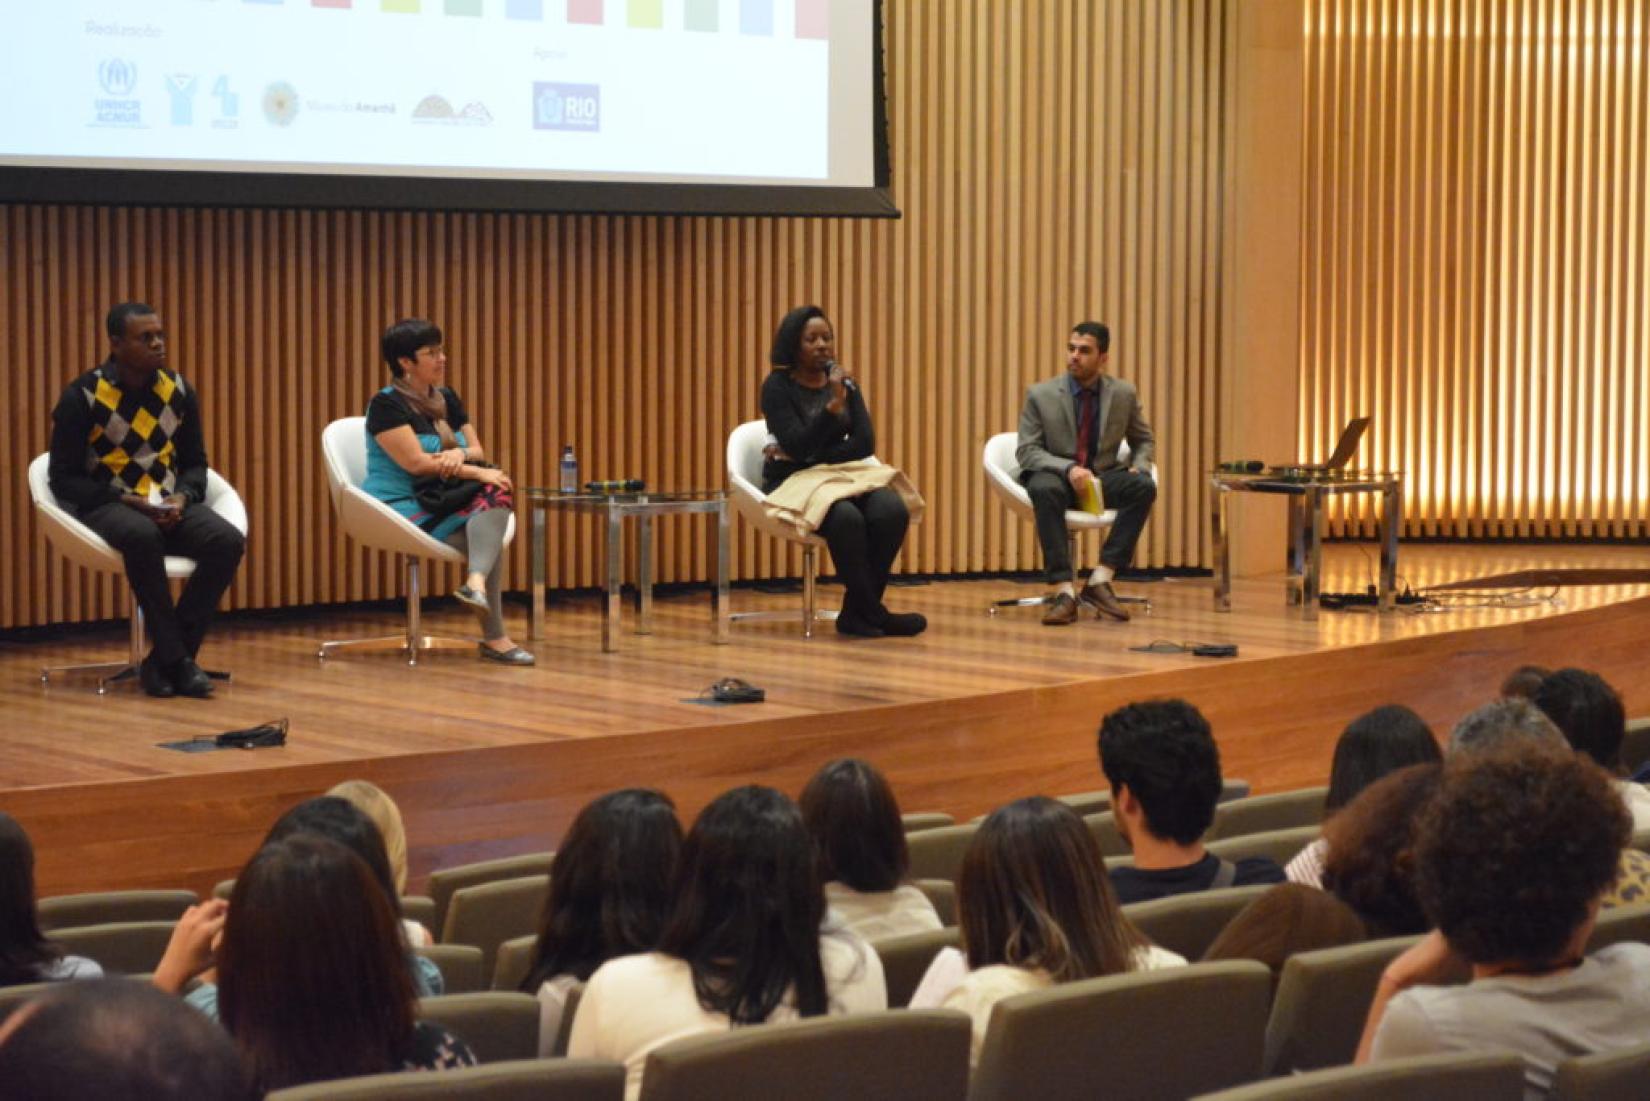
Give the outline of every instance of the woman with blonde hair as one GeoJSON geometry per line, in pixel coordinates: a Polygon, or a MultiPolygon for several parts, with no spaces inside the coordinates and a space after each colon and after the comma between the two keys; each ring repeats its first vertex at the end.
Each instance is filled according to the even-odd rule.
{"type": "MultiPolygon", "coordinates": [[[[405,895],[408,873],[406,833],[401,813],[395,801],[384,791],[370,781],[354,779],[340,783],[328,791],[327,795],[343,799],[354,806],[376,825],[382,837],[397,897],[405,895]]],[[[432,933],[421,924],[410,919],[403,919],[403,925],[410,947],[426,947],[434,943],[432,933]]]]}
{"type": "Polygon", "coordinates": [[[1047,797],[1031,797],[1000,807],[984,821],[966,852],[957,887],[962,952],[949,948],[936,958],[911,1004],[961,1009],[973,1018],[972,1061],[977,1061],[993,1005],[1004,998],[1066,982],[1127,972],[1185,965],[1185,958],[1151,944],[1121,913],[1096,839],[1072,808],[1047,797]]]}

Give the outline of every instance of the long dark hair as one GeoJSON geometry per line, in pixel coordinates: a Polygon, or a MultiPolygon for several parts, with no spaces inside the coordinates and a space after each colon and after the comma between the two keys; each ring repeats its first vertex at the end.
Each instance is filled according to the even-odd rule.
{"type": "Polygon", "coordinates": [[[978,829],[965,854],[958,882],[959,925],[970,970],[996,964],[1046,971],[1056,983],[1132,971],[1135,950],[1146,943],[1120,910],[1096,839],[1073,808],[1044,796],[1017,800],[993,812],[978,829]]]}
{"type": "Polygon", "coordinates": [[[825,914],[824,890],[817,878],[813,848],[795,803],[777,790],[753,785],[729,790],[703,810],[685,839],[675,879],[675,902],[659,949],[690,964],[697,1000],[706,1011],[726,1014],[735,1025],[765,1022],[791,990],[800,1017],[824,1015],[829,1001],[820,954],[821,925],[825,914]]]}
{"type": "Polygon", "coordinates": [[[883,892],[895,889],[906,876],[909,865],[909,854],[897,802],[886,778],[868,762],[853,758],[831,761],[816,773],[802,793],[799,809],[815,845],[822,882],[837,881],[858,892],[883,892]]]}
{"type": "Polygon", "coordinates": [[[296,834],[260,849],[237,878],[218,955],[220,1018],[263,1088],[274,1089],[310,1082],[395,1070],[414,1028],[415,995],[394,909],[366,864],[345,846],[315,834],[296,834]]]}
{"type": "Polygon", "coordinates": [[[34,853],[29,839],[19,822],[0,811],[0,986],[41,981],[43,968],[62,958],[62,951],[44,937],[39,927],[34,884],[34,853]]]}
{"type": "Polygon", "coordinates": [[[601,796],[580,810],[554,859],[533,964],[520,989],[530,993],[556,975],[571,975],[584,982],[606,960],[655,948],[670,904],[670,887],[682,841],[682,830],[670,798],[654,790],[625,789],[601,796]]]}

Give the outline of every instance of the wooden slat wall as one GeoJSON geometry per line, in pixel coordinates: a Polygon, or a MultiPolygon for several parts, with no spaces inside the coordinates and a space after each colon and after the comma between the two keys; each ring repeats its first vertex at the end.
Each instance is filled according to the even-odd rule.
{"type": "MultiPolygon", "coordinates": [[[[1650,9],[1647,0],[1307,0],[1301,437],[1308,449],[1326,452],[1347,417],[1368,411],[1377,418],[1363,460],[1407,471],[1407,534],[1416,536],[1638,538],[1650,531],[1650,236],[1645,183],[1650,174],[1650,81],[1645,55],[1650,9]]],[[[1339,530],[1371,531],[1372,514],[1353,512],[1339,530]]]]}
{"type": "MultiPolygon", "coordinates": [[[[773,325],[788,306],[818,301],[835,317],[843,360],[858,368],[878,424],[879,452],[911,473],[931,504],[899,567],[930,574],[1037,567],[1032,530],[988,498],[978,461],[987,436],[1013,427],[1025,384],[1060,371],[1069,324],[1093,316],[1114,326],[1113,369],[1138,383],[1159,436],[1164,488],[1138,560],[1146,565],[1197,565],[1204,559],[1200,472],[1211,465],[1219,330],[1219,194],[1227,0],[1058,0],[1028,5],[908,0],[885,6],[897,222],[9,206],[0,211],[0,344],[7,348],[17,425],[5,443],[10,477],[0,480],[5,569],[0,571],[0,628],[121,616],[124,588],[83,574],[46,548],[32,521],[22,469],[48,442],[48,411],[66,380],[102,359],[101,313],[122,298],[152,301],[170,329],[174,363],[201,388],[212,460],[240,489],[251,510],[252,548],[230,600],[237,607],[274,607],[393,596],[399,587],[390,561],[347,544],[331,522],[317,438],[328,419],[358,413],[386,376],[373,351],[379,331],[400,315],[430,315],[445,327],[453,354],[450,380],[477,414],[487,442],[523,484],[553,484],[560,445],[575,444],[587,478],[639,476],[658,486],[721,485],[725,434],[755,410],[773,325]]],[[[557,534],[550,582],[564,587],[597,583],[597,532],[587,524],[557,534]]],[[[707,576],[698,530],[676,521],[660,532],[661,580],[707,576]]],[[[794,574],[800,561],[743,529],[737,538],[736,577],[794,574]]],[[[525,539],[512,552],[514,584],[527,578],[525,539]]]]}

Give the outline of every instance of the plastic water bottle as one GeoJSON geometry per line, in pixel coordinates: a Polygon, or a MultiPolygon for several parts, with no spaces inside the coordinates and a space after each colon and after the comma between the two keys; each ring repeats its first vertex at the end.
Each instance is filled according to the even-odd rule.
{"type": "Polygon", "coordinates": [[[573,448],[570,444],[565,446],[560,460],[559,483],[560,492],[564,494],[576,494],[579,489],[579,464],[573,448]]]}

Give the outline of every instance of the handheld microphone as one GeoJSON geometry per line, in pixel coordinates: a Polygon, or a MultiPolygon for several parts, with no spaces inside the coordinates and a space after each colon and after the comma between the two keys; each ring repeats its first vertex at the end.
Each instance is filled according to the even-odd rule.
{"type": "MultiPolygon", "coordinates": [[[[829,377],[840,369],[835,359],[826,361],[825,368],[829,377]]],[[[852,378],[842,378],[841,381],[846,389],[857,391],[857,386],[852,378]]]]}
{"type": "Polygon", "coordinates": [[[590,492],[601,493],[641,492],[645,490],[645,482],[640,479],[623,479],[619,480],[591,481],[585,483],[585,489],[590,492]]]}

